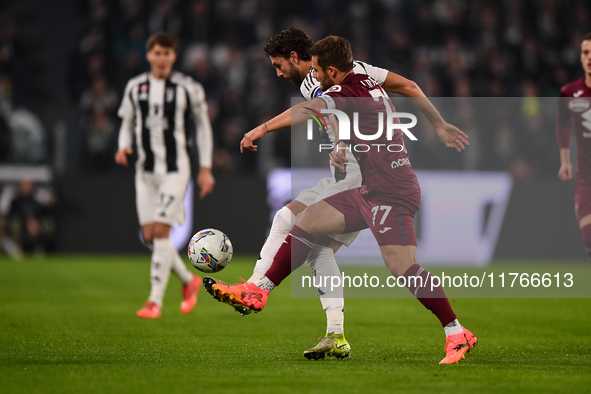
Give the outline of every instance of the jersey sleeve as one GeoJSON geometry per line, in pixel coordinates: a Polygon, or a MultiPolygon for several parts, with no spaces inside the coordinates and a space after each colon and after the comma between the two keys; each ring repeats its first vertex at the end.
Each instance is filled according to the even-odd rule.
{"type": "Polygon", "coordinates": [[[125,119],[133,119],[134,115],[134,109],[131,96],[132,90],[133,85],[129,81],[123,95],[122,101],[117,113],[120,118],[125,119]]]}
{"type": "Polygon", "coordinates": [[[321,96],[323,92],[320,88],[320,83],[316,79],[312,77],[312,73],[308,73],[306,77],[300,86],[300,91],[302,95],[306,100],[310,100],[315,98],[321,96]]]}
{"type": "Polygon", "coordinates": [[[341,85],[334,85],[320,96],[318,97],[324,101],[328,109],[337,109],[342,111],[346,110],[349,103],[349,97],[344,93],[341,85]]]}
{"type": "Polygon", "coordinates": [[[187,86],[187,91],[190,102],[188,104],[194,117],[197,128],[197,133],[196,137],[199,160],[200,167],[206,167],[211,168],[212,164],[213,148],[213,138],[211,125],[208,113],[208,108],[204,90],[201,84],[191,79],[190,80],[187,86]]]}
{"type": "Polygon", "coordinates": [[[133,131],[135,112],[131,97],[133,85],[129,81],[124,92],[122,102],[118,110],[118,115],[122,120],[118,138],[118,146],[119,150],[132,147],[133,143],[133,131]]]}
{"type": "Polygon", "coordinates": [[[355,61],[355,65],[359,66],[359,70],[363,70],[365,74],[366,74],[375,80],[381,85],[385,82],[389,71],[385,69],[373,66],[364,62],[360,61],[355,61]]]}
{"type": "Polygon", "coordinates": [[[556,135],[559,149],[569,148],[570,144],[571,132],[571,122],[570,115],[569,111],[567,107],[567,101],[565,91],[565,87],[563,87],[560,92],[556,122],[556,135]]]}

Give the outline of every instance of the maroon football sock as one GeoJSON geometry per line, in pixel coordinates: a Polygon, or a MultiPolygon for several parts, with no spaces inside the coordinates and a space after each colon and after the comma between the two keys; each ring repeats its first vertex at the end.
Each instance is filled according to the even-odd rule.
{"type": "Polygon", "coordinates": [[[416,298],[439,319],[443,327],[456,319],[456,316],[451,306],[443,288],[440,286],[434,287],[431,291],[431,274],[418,264],[414,264],[402,275],[405,277],[407,287],[416,298]]]}
{"type": "Polygon", "coordinates": [[[264,275],[277,286],[288,276],[295,270],[301,266],[305,261],[313,245],[315,237],[309,234],[295,224],[292,229],[279,249],[273,259],[273,263],[264,275]]]}
{"type": "Polygon", "coordinates": [[[583,237],[583,243],[587,254],[590,260],[591,260],[591,225],[588,225],[581,228],[582,239],[583,237]]]}

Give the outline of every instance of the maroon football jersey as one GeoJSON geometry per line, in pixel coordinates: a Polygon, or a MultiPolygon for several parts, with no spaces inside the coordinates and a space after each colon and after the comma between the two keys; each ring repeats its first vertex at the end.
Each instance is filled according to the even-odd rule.
{"type": "MultiPolygon", "coordinates": [[[[386,127],[387,112],[396,112],[387,95],[377,81],[363,74],[348,74],[341,83],[330,88],[320,97],[326,102],[329,109],[338,109],[348,114],[351,124],[351,139],[353,143],[353,152],[360,166],[363,176],[363,184],[370,190],[377,190],[389,194],[405,195],[419,192],[420,188],[415,174],[410,162],[408,153],[404,145],[403,132],[396,128],[391,140],[387,140],[386,127]],[[358,130],[361,135],[375,135],[379,129],[379,112],[384,120],[382,135],[378,138],[370,141],[359,138],[354,131],[354,113],[358,113],[358,130]]],[[[396,123],[401,123],[395,118],[396,123]]]]}
{"type": "Polygon", "coordinates": [[[568,148],[570,144],[571,130],[574,129],[577,151],[576,181],[577,186],[581,185],[591,186],[591,89],[584,83],[584,77],[583,77],[561,87],[560,98],[556,123],[556,132],[559,149],[568,148]]]}

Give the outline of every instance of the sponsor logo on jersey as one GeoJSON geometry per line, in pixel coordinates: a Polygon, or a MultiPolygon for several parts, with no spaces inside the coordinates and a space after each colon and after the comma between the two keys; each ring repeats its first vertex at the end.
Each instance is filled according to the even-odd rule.
{"type": "Polygon", "coordinates": [[[170,87],[168,88],[166,88],[166,102],[172,102],[174,99],[175,93],[174,88],[170,87]]]}
{"type": "Polygon", "coordinates": [[[573,92],[573,97],[579,97],[583,94],[583,90],[580,90],[578,91],[574,93],[573,92]]]}
{"type": "Polygon", "coordinates": [[[409,158],[400,158],[400,159],[393,161],[392,160],[391,167],[393,169],[395,169],[405,165],[409,165],[411,164],[409,158]]]}
{"type": "Polygon", "coordinates": [[[326,91],[326,93],[333,92],[341,92],[342,88],[340,85],[334,85],[326,91]]]}
{"type": "Polygon", "coordinates": [[[145,127],[149,129],[158,129],[167,130],[169,126],[167,118],[158,117],[152,116],[147,116],[145,122],[145,127]]]}
{"type": "Polygon", "coordinates": [[[588,100],[583,98],[577,98],[579,99],[574,99],[570,100],[568,105],[570,110],[574,112],[582,112],[588,110],[590,106],[590,104],[588,100]]]}
{"type": "Polygon", "coordinates": [[[143,101],[147,101],[148,99],[148,84],[144,83],[139,86],[138,100],[143,101]]]}
{"type": "MultiPolygon", "coordinates": [[[[345,112],[335,109],[321,109],[320,113],[307,107],[304,107],[320,117],[330,114],[334,114],[338,121],[339,127],[339,138],[346,141],[351,139],[351,128],[353,128],[353,132],[360,140],[371,141],[379,139],[385,132],[387,140],[392,141],[395,130],[400,130],[411,140],[416,141],[417,139],[409,129],[417,125],[417,118],[414,114],[402,112],[389,112],[385,113],[377,112],[378,122],[378,129],[376,133],[371,135],[363,134],[359,131],[359,113],[353,112],[353,122],[350,121],[349,117],[345,112]],[[396,121],[401,118],[410,120],[410,123],[401,123],[396,121]]],[[[308,122],[308,140],[312,140],[312,123],[310,119],[308,122]]],[[[318,120],[311,113],[304,113],[312,117],[318,122],[318,120]]],[[[384,98],[385,101],[390,99],[384,98]]],[[[341,86],[335,85],[333,87],[341,86]]]]}

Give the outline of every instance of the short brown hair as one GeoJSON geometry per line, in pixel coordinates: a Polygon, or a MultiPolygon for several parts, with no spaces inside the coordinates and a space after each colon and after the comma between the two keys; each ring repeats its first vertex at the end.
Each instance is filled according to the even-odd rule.
{"type": "Polygon", "coordinates": [[[303,30],[293,27],[284,30],[268,39],[268,40],[264,42],[264,50],[267,56],[274,57],[280,56],[287,59],[292,51],[295,51],[300,59],[306,61],[311,60],[310,49],[314,44],[313,40],[303,30]]]}
{"type": "Polygon", "coordinates": [[[584,35],[581,41],[582,44],[582,42],[591,40],[591,32],[588,33],[584,35]]]}
{"type": "Polygon", "coordinates": [[[343,38],[336,36],[329,36],[316,42],[310,50],[311,56],[317,56],[318,65],[325,71],[327,67],[332,66],[343,72],[347,72],[353,70],[353,57],[350,42],[343,38]]]}
{"type": "Polygon", "coordinates": [[[171,34],[164,32],[158,32],[149,37],[146,43],[146,47],[149,52],[155,45],[159,45],[165,48],[171,48],[176,52],[178,43],[176,39],[171,34]]]}

